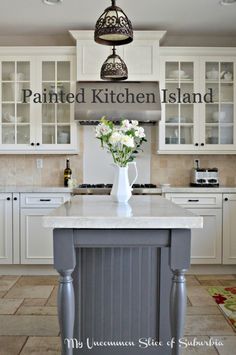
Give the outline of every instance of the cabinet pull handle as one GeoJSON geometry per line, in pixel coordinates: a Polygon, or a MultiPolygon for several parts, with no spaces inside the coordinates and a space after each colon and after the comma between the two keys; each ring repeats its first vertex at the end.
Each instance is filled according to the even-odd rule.
{"type": "Polygon", "coordinates": [[[35,144],[38,146],[41,144],[39,143],[35,144]]]}
{"type": "Polygon", "coordinates": [[[228,200],[228,198],[226,198],[223,200],[227,202],[228,200]]]}
{"type": "Polygon", "coordinates": [[[204,146],[204,143],[201,143],[201,146],[204,146]]]}
{"type": "Polygon", "coordinates": [[[17,197],[14,197],[14,201],[17,201],[17,197]]]}
{"type": "Polygon", "coordinates": [[[188,202],[199,202],[199,200],[197,199],[189,199],[188,202]]]}
{"type": "Polygon", "coordinates": [[[195,142],[195,146],[198,146],[200,144],[196,143],[195,142]]]}
{"type": "Polygon", "coordinates": [[[52,200],[50,199],[40,199],[40,202],[50,202],[52,200]]]}
{"type": "Polygon", "coordinates": [[[7,201],[10,201],[12,199],[9,197],[7,197],[7,201]]]}
{"type": "Polygon", "coordinates": [[[32,146],[36,145],[32,142],[31,145],[32,146]]]}

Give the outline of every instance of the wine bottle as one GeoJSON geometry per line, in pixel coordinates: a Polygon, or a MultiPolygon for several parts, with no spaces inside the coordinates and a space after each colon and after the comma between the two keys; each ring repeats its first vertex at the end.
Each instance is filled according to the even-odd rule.
{"type": "Polygon", "coordinates": [[[71,179],[72,175],[72,170],[70,168],[70,161],[68,158],[66,161],[66,167],[64,171],[64,186],[67,187],[68,187],[68,181],[71,179]]]}

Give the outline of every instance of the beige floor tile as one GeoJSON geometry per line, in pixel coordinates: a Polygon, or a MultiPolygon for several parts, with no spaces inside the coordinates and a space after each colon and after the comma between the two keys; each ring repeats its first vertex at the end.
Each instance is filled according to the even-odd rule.
{"type": "Polygon", "coordinates": [[[0,335],[15,335],[38,336],[58,336],[59,332],[58,321],[56,316],[48,316],[14,315],[10,316],[6,315],[2,315],[0,318],[0,335]]]}
{"type": "Polygon", "coordinates": [[[0,313],[1,315],[14,314],[19,307],[23,301],[23,299],[0,299],[0,313]]]}
{"type": "Polygon", "coordinates": [[[217,315],[221,314],[221,312],[217,306],[217,305],[213,306],[193,306],[187,307],[187,311],[186,313],[190,315],[217,315]]]}
{"type": "Polygon", "coordinates": [[[0,355],[18,355],[21,350],[23,346],[26,341],[27,337],[25,336],[0,336],[0,355]]]}
{"type": "Polygon", "coordinates": [[[199,282],[197,279],[194,275],[187,275],[186,277],[187,285],[191,286],[196,285],[196,286],[201,284],[199,282]]]}
{"type": "Polygon", "coordinates": [[[216,336],[218,337],[212,337],[213,340],[217,340],[217,342],[221,341],[223,344],[223,346],[217,345],[216,346],[216,347],[218,351],[219,355],[232,355],[236,353],[236,336],[230,336],[220,337],[216,336]]]}
{"type": "Polygon", "coordinates": [[[25,286],[36,286],[40,285],[49,286],[56,286],[58,283],[58,276],[22,276],[18,279],[17,283],[18,285],[25,286]]]}
{"type": "Polygon", "coordinates": [[[232,328],[228,323],[224,317],[223,315],[187,315],[186,317],[185,334],[188,335],[219,335],[217,334],[226,335],[233,335],[234,333],[233,329],[232,328]]]}
{"type": "Polygon", "coordinates": [[[232,280],[236,279],[235,275],[229,274],[225,274],[227,275],[196,275],[196,277],[199,281],[202,280],[232,280]]]}
{"type": "Polygon", "coordinates": [[[46,304],[48,306],[57,306],[57,299],[58,287],[55,287],[53,290],[53,291],[50,296],[46,304]]]}
{"type": "Polygon", "coordinates": [[[50,295],[53,289],[53,286],[20,286],[17,284],[11,288],[11,290],[3,297],[8,298],[48,298],[50,295]]]}
{"type": "Polygon", "coordinates": [[[207,346],[209,343],[210,338],[205,336],[203,337],[199,336],[197,337],[188,337],[184,338],[184,343],[182,350],[181,355],[190,355],[194,354],[205,355],[216,355],[218,354],[214,346],[207,346]]]}
{"type": "Polygon", "coordinates": [[[0,298],[4,297],[4,296],[6,293],[6,291],[0,291],[0,298]]]}
{"type": "Polygon", "coordinates": [[[2,276],[2,278],[0,280],[0,292],[5,292],[7,291],[16,283],[17,279],[16,277],[12,278],[2,276]]]}
{"type": "Polygon", "coordinates": [[[215,301],[213,299],[209,294],[205,288],[200,286],[188,286],[187,289],[187,294],[192,305],[195,306],[202,306],[215,305],[215,301]]]}
{"type": "Polygon", "coordinates": [[[18,316],[18,314],[21,315],[57,315],[57,309],[56,307],[52,307],[42,306],[43,307],[37,306],[21,306],[16,313],[18,316]]]}
{"type": "Polygon", "coordinates": [[[44,306],[47,301],[47,299],[43,298],[25,298],[23,304],[25,306],[44,306]]]}
{"type": "Polygon", "coordinates": [[[45,354],[50,355],[56,355],[60,354],[61,347],[60,338],[58,337],[29,337],[29,338],[21,353],[21,355],[41,355],[45,354]]]}

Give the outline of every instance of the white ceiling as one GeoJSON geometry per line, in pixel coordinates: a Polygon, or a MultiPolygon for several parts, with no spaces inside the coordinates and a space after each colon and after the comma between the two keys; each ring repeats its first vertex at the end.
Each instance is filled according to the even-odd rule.
{"type": "MultiPolygon", "coordinates": [[[[117,0],[117,4],[127,13],[133,24],[134,29],[154,29],[167,30],[170,35],[205,35],[236,36],[236,4],[231,6],[219,6],[219,0],[128,0],[117,0]]],[[[53,35],[65,33],[70,29],[92,29],[97,19],[104,9],[106,7],[110,5],[110,0],[64,0],[61,5],[51,6],[44,5],[41,0],[0,0],[0,36],[19,35],[53,35]]]]}

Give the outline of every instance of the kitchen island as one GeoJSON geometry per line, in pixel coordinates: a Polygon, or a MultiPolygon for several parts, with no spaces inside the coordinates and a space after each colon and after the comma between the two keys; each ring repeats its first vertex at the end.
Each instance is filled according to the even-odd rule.
{"type": "Polygon", "coordinates": [[[44,218],[44,226],[54,228],[54,266],[60,275],[58,298],[58,309],[62,343],[62,355],[80,354],[100,355],[101,354],[134,355],[138,354],[177,355],[181,354],[181,349],[178,345],[178,339],[183,336],[186,300],[185,279],[184,275],[190,264],[190,251],[191,229],[202,228],[202,217],[195,215],[159,196],[132,196],[128,204],[119,204],[112,201],[110,196],[76,196],[44,218]]]}

